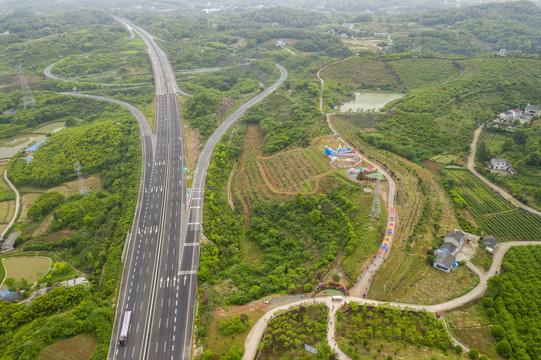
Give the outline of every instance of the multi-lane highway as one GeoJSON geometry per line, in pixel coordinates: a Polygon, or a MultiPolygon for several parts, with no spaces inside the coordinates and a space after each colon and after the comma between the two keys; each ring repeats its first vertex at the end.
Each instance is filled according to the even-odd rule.
{"type": "Polygon", "coordinates": [[[184,145],[180,114],[176,93],[178,89],[171,67],[165,55],[148,33],[124,20],[116,18],[144,40],[153,69],[156,96],[155,131],[151,147],[151,157],[144,161],[145,177],[142,183],[132,234],[127,250],[121,288],[119,296],[109,355],[110,359],[170,359],[180,352],[183,346],[180,334],[184,333],[177,315],[179,302],[186,301],[181,299],[182,292],[179,271],[182,261],[183,246],[182,235],[185,213],[185,183],[182,170],[184,166],[184,145]],[[118,346],[117,340],[124,312],[128,310],[133,311],[126,346],[118,346]]]}
{"type": "Polygon", "coordinates": [[[152,36],[142,29],[120,18],[115,18],[142,38],[147,47],[147,52],[152,63],[156,93],[155,133],[144,162],[144,174],[132,234],[128,245],[108,359],[190,359],[200,239],[204,181],[212,152],[217,142],[233,122],[243,115],[246,110],[276,89],[287,76],[286,70],[277,64],[281,74],[280,80],[244,104],[223,122],[208,141],[199,158],[188,198],[184,174],[182,170],[185,166],[184,143],[180,114],[176,93],[187,95],[179,89],[173,72],[165,54],[157,45],[152,36]],[[118,346],[117,341],[124,314],[128,310],[133,312],[126,345],[118,346]]]}

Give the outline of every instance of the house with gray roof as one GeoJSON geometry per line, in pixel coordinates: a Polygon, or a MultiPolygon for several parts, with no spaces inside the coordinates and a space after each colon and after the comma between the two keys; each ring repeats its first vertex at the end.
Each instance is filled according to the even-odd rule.
{"type": "Polygon", "coordinates": [[[444,238],[443,244],[440,248],[441,250],[444,245],[445,249],[449,249],[453,248],[449,245],[444,244],[451,244],[455,247],[454,248],[450,253],[454,255],[460,250],[464,243],[464,237],[466,233],[456,229],[454,230],[449,232],[444,238]]]}
{"type": "Polygon", "coordinates": [[[438,251],[435,255],[435,260],[433,264],[433,267],[443,271],[447,273],[450,273],[458,264],[454,255],[450,253],[446,252],[440,252],[438,251]]]}
{"type": "Polygon", "coordinates": [[[488,235],[483,238],[482,241],[484,243],[487,250],[492,253],[496,247],[499,242],[497,238],[496,237],[492,235],[488,235]]]}
{"type": "Polygon", "coordinates": [[[0,290],[0,301],[5,301],[14,302],[18,300],[19,298],[20,297],[18,292],[12,292],[7,289],[3,289],[5,290],[0,290]]]}
{"type": "Polygon", "coordinates": [[[5,251],[13,250],[14,249],[14,245],[16,240],[22,234],[19,232],[12,232],[2,244],[2,250],[5,251]]]}
{"type": "Polygon", "coordinates": [[[528,104],[525,109],[524,113],[529,115],[532,116],[541,116],[541,108],[540,106],[528,104]]]}

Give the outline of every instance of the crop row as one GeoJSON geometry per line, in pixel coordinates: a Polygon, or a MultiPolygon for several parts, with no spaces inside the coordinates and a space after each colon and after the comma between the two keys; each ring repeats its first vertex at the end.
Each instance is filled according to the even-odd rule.
{"type": "Polygon", "coordinates": [[[482,228],[488,233],[505,240],[541,240],[541,217],[535,215],[525,211],[525,210],[520,209],[509,212],[486,217],[478,221],[482,228]]]}
{"type": "Polygon", "coordinates": [[[330,170],[327,164],[327,169],[325,166],[311,150],[298,151],[297,150],[274,156],[268,159],[261,160],[261,164],[270,183],[277,189],[288,191],[302,191],[302,184],[318,175],[330,170]]]}
{"type": "Polygon", "coordinates": [[[453,181],[453,186],[460,194],[468,204],[468,208],[474,217],[479,217],[484,215],[513,209],[513,206],[496,193],[472,174],[468,171],[460,170],[445,170],[444,175],[453,181]]]}
{"type": "Polygon", "coordinates": [[[502,134],[490,131],[483,130],[478,140],[478,144],[485,142],[487,149],[490,151],[491,155],[496,156],[500,154],[502,150],[503,144],[508,137],[502,134]]]}

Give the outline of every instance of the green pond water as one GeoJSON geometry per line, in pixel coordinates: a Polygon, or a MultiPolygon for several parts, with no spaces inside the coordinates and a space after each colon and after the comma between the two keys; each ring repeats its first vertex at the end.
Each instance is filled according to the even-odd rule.
{"type": "Polygon", "coordinates": [[[340,108],[340,112],[367,112],[373,110],[378,111],[382,108],[388,103],[392,101],[400,98],[404,96],[404,94],[398,93],[373,93],[361,92],[363,93],[356,92],[355,95],[356,95],[354,100],[350,102],[343,104],[340,108]]]}
{"type": "Polygon", "coordinates": [[[45,139],[45,135],[33,134],[31,135],[25,135],[14,138],[0,143],[0,159],[6,159],[10,158],[16,154],[20,151],[28,147],[32,143],[45,139]]]}

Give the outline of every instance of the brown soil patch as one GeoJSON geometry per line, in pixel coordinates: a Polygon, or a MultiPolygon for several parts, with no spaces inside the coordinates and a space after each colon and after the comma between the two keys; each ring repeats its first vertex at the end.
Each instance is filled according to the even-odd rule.
{"type": "Polygon", "coordinates": [[[63,229],[65,230],[58,231],[50,234],[45,237],[47,243],[48,242],[56,242],[60,240],[65,236],[72,237],[76,234],[76,230],[68,229],[63,229]]]}
{"type": "Polygon", "coordinates": [[[186,148],[188,168],[190,172],[193,172],[200,152],[199,145],[199,134],[197,130],[190,128],[185,126],[184,130],[186,141],[186,148]]]}
{"type": "Polygon", "coordinates": [[[464,218],[475,226],[477,227],[478,226],[475,221],[474,217],[472,215],[466,208],[462,208],[460,211],[462,215],[464,218]]]}
{"type": "Polygon", "coordinates": [[[27,235],[31,235],[37,228],[38,227],[34,227],[32,228],[26,229],[24,232],[25,237],[27,235]]]}
{"type": "Polygon", "coordinates": [[[443,164],[433,161],[427,159],[421,162],[425,168],[433,174],[438,177],[441,177],[440,169],[443,167],[443,164]]]}
{"type": "Polygon", "coordinates": [[[95,338],[89,335],[83,334],[69,339],[63,340],[45,348],[40,356],[40,360],[88,360],[93,354],[97,344],[95,338]]]}
{"type": "MultiPolygon", "coordinates": [[[[67,197],[71,196],[71,195],[79,193],[79,189],[78,180],[73,180],[64,183],[58,186],[49,189],[49,191],[55,191],[59,192],[63,194],[67,197]]],[[[94,192],[102,189],[101,174],[96,174],[85,177],[85,181],[86,185],[90,192],[94,192]]]]}

